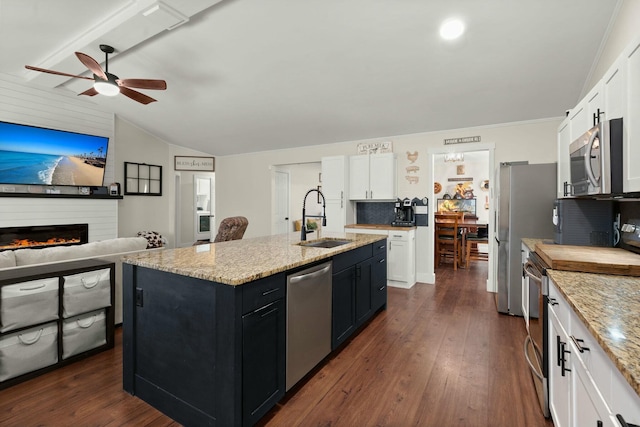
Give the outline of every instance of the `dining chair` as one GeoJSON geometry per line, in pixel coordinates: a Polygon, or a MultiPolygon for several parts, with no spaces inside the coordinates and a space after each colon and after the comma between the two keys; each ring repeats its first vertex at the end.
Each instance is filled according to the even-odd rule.
{"type": "Polygon", "coordinates": [[[463,250],[461,242],[462,237],[460,233],[459,222],[459,215],[449,215],[446,220],[436,221],[435,231],[436,230],[435,242],[437,262],[438,267],[444,256],[445,258],[452,257],[453,265],[454,270],[457,270],[458,265],[462,265],[462,260],[463,250]]]}
{"type": "Polygon", "coordinates": [[[478,248],[478,244],[488,244],[488,229],[485,225],[484,227],[478,227],[476,232],[467,232],[465,236],[466,245],[465,252],[465,266],[468,267],[470,259],[477,260],[488,261],[488,253],[483,252],[479,252],[478,248]]]}

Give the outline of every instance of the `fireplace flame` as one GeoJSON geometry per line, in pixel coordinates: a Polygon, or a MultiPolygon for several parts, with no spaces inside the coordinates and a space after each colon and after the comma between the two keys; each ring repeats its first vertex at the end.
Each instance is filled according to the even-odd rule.
{"type": "Polygon", "coordinates": [[[59,245],[73,244],[77,244],[82,241],[78,238],[62,238],[55,237],[47,239],[46,241],[39,241],[28,239],[14,239],[10,244],[6,245],[0,245],[0,250],[12,249],[21,248],[54,246],[59,245]]]}

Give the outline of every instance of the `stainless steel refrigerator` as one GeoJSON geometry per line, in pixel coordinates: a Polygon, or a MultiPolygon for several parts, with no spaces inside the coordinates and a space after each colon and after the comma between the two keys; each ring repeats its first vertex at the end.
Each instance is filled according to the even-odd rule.
{"type": "Polygon", "coordinates": [[[557,168],[556,163],[540,164],[530,164],[526,162],[500,163],[496,171],[496,223],[494,227],[497,251],[497,287],[496,304],[499,312],[522,316],[522,238],[553,238],[555,229],[552,219],[552,212],[556,195],[556,180],[557,168]]]}

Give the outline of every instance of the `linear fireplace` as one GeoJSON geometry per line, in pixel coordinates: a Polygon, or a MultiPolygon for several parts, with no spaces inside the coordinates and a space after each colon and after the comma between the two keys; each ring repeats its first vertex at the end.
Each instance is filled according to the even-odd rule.
{"type": "Polygon", "coordinates": [[[0,251],[24,248],[40,248],[54,246],[81,244],[88,242],[88,224],[74,224],[68,225],[25,226],[0,228],[0,251]]]}

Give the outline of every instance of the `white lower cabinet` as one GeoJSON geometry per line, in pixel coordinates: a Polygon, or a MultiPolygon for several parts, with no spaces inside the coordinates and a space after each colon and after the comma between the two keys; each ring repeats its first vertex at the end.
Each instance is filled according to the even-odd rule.
{"type": "Polygon", "coordinates": [[[389,231],[388,238],[388,257],[387,261],[388,269],[387,277],[390,282],[390,286],[394,286],[395,282],[399,282],[396,286],[401,287],[412,287],[415,283],[415,230],[407,231],[389,231]]]}
{"type": "Polygon", "coordinates": [[[548,317],[549,337],[549,341],[548,345],[549,351],[549,408],[555,427],[567,427],[571,426],[571,389],[570,385],[571,379],[571,373],[569,365],[570,359],[564,349],[567,344],[567,336],[557,317],[550,308],[548,317]]]}
{"type": "Polygon", "coordinates": [[[616,417],[619,413],[629,425],[640,425],[640,398],[615,366],[583,323],[560,294],[555,284],[549,281],[549,306],[548,327],[550,411],[555,427],[623,427],[616,417]]]}
{"type": "Polygon", "coordinates": [[[371,228],[344,228],[346,233],[376,234],[388,236],[387,241],[387,274],[388,286],[404,288],[411,288],[416,282],[415,253],[415,229],[409,230],[390,230],[371,228]]]}

